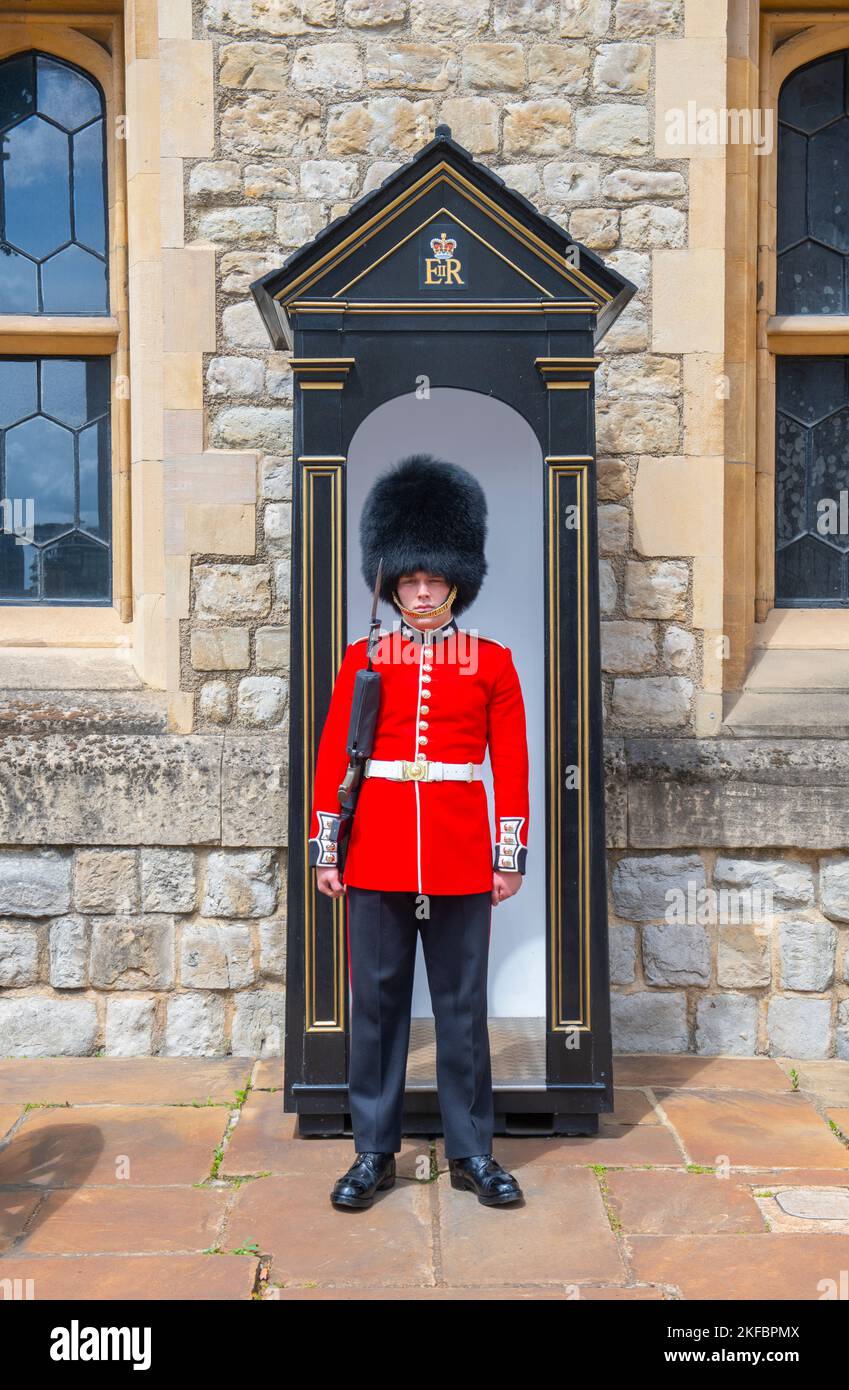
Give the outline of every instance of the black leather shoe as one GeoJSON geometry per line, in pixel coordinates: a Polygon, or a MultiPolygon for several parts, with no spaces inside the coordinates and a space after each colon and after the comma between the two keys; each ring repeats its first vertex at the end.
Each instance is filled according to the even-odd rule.
{"type": "Polygon", "coordinates": [[[337,1180],[331,1194],[331,1201],[335,1206],[362,1208],[371,1206],[377,1191],[394,1186],[396,1176],[395,1153],[367,1152],[357,1153],[355,1161],[343,1176],[337,1180]]]}
{"type": "Polygon", "coordinates": [[[477,1193],[479,1202],[486,1205],[502,1205],[522,1199],[523,1193],[514,1175],[505,1171],[491,1153],[449,1159],[450,1186],[459,1190],[471,1189],[477,1193]]]}

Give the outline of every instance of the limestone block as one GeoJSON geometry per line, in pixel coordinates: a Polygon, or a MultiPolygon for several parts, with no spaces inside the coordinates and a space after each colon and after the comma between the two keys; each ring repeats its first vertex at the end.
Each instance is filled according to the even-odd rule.
{"type": "Polygon", "coordinates": [[[285,1042],[285,993],[279,989],[251,990],[241,991],[235,996],[231,1048],[233,1056],[244,1055],[262,1057],[283,1055],[285,1042]]]}
{"type": "Polygon", "coordinates": [[[88,984],[89,925],[85,918],[78,916],[68,916],[57,919],[50,924],[49,935],[49,982],[56,989],[84,988],[88,984]]]}
{"type": "Polygon", "coordinates": [[[779,930],[781,985],[787,989],[820,992],[830,988],[833,983],[837,937],[837,930],[827,923],[814,920],[800,919],[781,922],[779,930]]]}
{"type": "Polygon", "coordinates": [[[222,670],[247,669],[250,664],[250,635],[247,628],[220,627],[205,629],[194,629],[191,634],[191,663],[195,670],[222,670]]]}
{"type": "Polygon", "coordinates": [[[78,849],[75,857],[74,880],[75,907],[84,911],[102,913],[129,912],[137,911],[139,907],[138,852],[132,849],[78,849]]]}
{"type": "Polygon", "coordinates": [[[199,715],[201,719],[206,720],[219,724],[227,723],[231,717],[232,709],[232,693],[225,681],[207,681],[201,688],[199,696],[199,715]]]}
{"type": "Polygon", "coordinates": [[[694,688],[691,681],[682,676],[637,678],[619,677],[614,683],[612,706],[613,717],[621,724],[643,728],[680,727],[686,724],[690,713],[694,688]]]}
{"type": "Polygon", "coordinates": [[[669,627],[664,635],[662,646],[662,652],[663,658],[672,669],[679,673],[687,672],[691,667],[695,653],[695,639],[692,633],[674,625],[669,627]]]}
{"type": "Polygon", "coordinates": [[[195,855],[191,850],[151,847],[142,849],[140,855],[141,901],[142,909],[146,912],[182,913],[194,911],[197,905],[197,885],[195,855]]]}
{"type": "Polygon", "coordinates": [[[271,606],[270,577],[269,567],[262,565],[235,564],[225,565],[206,564],[196,566],[194,571],[196,604],[195,615],[201,619],[228,618],[232,620],[262,618],[267,614],[271,606]]]}
{"type": "Polygon", "coordinates": [[[656,855],[641,857],[626,857],[619,859],[614,868],[611,881],[612,900],[617,916],[633,921],[649,923],[667,921],[667,911],[680,900],[680,895],[697,894],[706,886],[704,864],[699,856],[656,855]]]}
{"type": "Polygon", "coordinates": [[[611,984],[622,985],[633,983],[635,979],[636,941],[636,929],[632,926],[625,926],[612,924],[609,929],[609,963],[611,984]]]}
{"type": "MultiPolygon", "coordinates": [[[[0,914],[25,917],[48,916],[66,911],[71,906],[71,856],[56,850],[44,849],[0,849],[0,914]]],[[[9,754],[18,753],[24,761],[28,752],[34,763],[39,761],[38,743],[23,738],[4,741],[4,756],[0,763],[0,777],[5,795],[0,800],[0,805],[7,808],[0,822],[5,820],[7,831],[0,838],[13,842],[12,827],[8,820],[10,810],[14,819],[24,809],[15,805],[15,797],[25,798],[30,791],[25,782],[11,776],[15,768],[9,766],[9,754]]],[[[37,842],[39,837],[35,834],[30,842],[37,842]]]]}
{"type": "Polygon", "coordinates": [[[145,997],[131,998],[108,998],[106,1009],[105,1050],[107,1056],[128,1057],[150,1056],[154,1054],[156,1016],[154,999],[145,997]]]}
{"type": "Polygon", "coordinates": [[[99,988],[136,990],[169,989],[175,984],[174,965],[175,927],[173,917],[153,914],[142,914],[111,917],[94,917],[91,922],[91,984],[99,988]]]}
{"type": "MultiPolygon", "coordinates": [[[[34,740],[25,736],[4,738],[0,770],[0,840],[8,844],[108,844],[115,845],[216,843],[220,834],[220,745],[219,736],[91,735],[49,734],[34,740]]],[[[53,915],[66,912],[70,905],[70,857],[46,850],[27,853],[15,851],[0,852],[0,914],[53,915]]]]}
{"type": "Polygon", "coordinates": [[[162,1050],[165,1055],[196,1056],[223,1055],[226,1051],[225,1024],[225,1002],[220,996],[209,993],[180,992],[168,999],[164,1045],[162,1050]]]}
{"type": "Polygon", "coordinates": [[[222,766],[221,837],[223,845],[238,846],[282,846],[288,844],[288,737],[284,734],[264,731],[258,735],[228,735],[224,748],[222,766]]]}
{"type": "Polygon", "coordinates": [[[260,923],[260,973],[265,978],[284,980],[286,973],[286,921],[279,918],[272,918],[260,923]]]}
{"type": "Polygon", "coordinates": [[[36,984],[38,977],[38,925],[12,921],[0,922],[0,988],[13,988],[36,984]]]}
{"type": "Polygon", "coordinates": [[[182,928],[180,982],[184,987],[194,989],[238,989],[255,982],[256,974],[253,960],[250,928],[246,925],[194,922],[182,928]]]}
{"type": "Polygon", "coordinates": [[[629,824],[632,846],[657,849],[705,845],[744,849],[756,845],[818,850],[842,850],[849,841],[849,749],[845,740],[724,737],[685,739],[659,737],[627,740],[629,824]]]}
{"type": "Polygon", "coordinates": [[[288,627],[276,626],[258,629],[256,636],[256,664],[259,669],[288,669],[290,662],[290,631],[288,627]]]}
{"type": "Polygon", "coordinates": [[[528,52],[528,81],[534,94],[545,93],[556,95],[578,95],[586,92],[589,80],[590,51],[585,45],[556,43],[552,44],[541,43],[532,45],[528,52]]]}
{"type": "Polygon", "coordinates": [[[767,1012],[767,1025],[770,1056],[797,1059],[826,1058],[829,1054],[829,1042],[831,1001],[827,999],[811,999],[777,996],[769,1000],[767,1012]]]}
{"type": "Polygon", "coordinates": [[[321,150],[321,105],[314,97],[297,95],[289,90],[285,102],[281,102],[273,94],[255,93],[232,103],[222,110],[220,121],[222,151],[277,155],[284,149],[292,160],[310,159],[321,150]]]}
{"type": "Polygon", "coordinates": [[[712,995],[698,999],[696,1007],[695,1050],[704,1055],[754,1056],[757,1050],[758,1004],[755,998],[742,995],[728,994],[724,995],[712,995]]]}
{"type": "Polygon", "coordinates": [[[745,989],[767,986],[771,980],[770,940],[768,932],[746,924],[720,924],[718,935],[717,982],[722,988],[745,989]]]}
{"type": "Polygon", "coordinates": [[[729,857],[721,854],[717,859],[714,872],[714,882],[719,886],[770,896],[774,908],[813,907],[815,897],[813,874],[809,865],[797,862],[768,859],[755,860],[729,857]]]}
{"type": "Polygon", "coordinates": [[[555,160],[546,163],[543,169],[543,185],[546,195],[555,202],[566,204],[585,203],[598,199],[600,173],[598,165],[587,161],[565,161],[555,160]]]}
{"type": "Polygon", "coordinates": [[[601,559],[599,563],[600,597],[601,615],[605,616],[614,612],[618,601],[618,595],[615,574],[610,560],[601,559]]]}
{"type": "Polygon", "coordinates": [[[656,653],[652,626],[645,623],[626,621],[601,622],[602,670],[616,673],[648,671],[656,664],[656,653]]]}
{"type": "Polygon", "coordinates": [[[504,109],[503,136],[505,157],[559,155],[565,146],[572,143],[572,108],[569,102],[553,97],[506,104],[504,109]]]}
{"type": "MultiPolygon", "coordinates": [[[[365,74],[367,86],[382,88],[400,88],[418,91],[445,91],[456,79],[460,62],[450,48],[436,44],[383,41],[373,45],[367,52],[365,74]]],[[[480,85],[467,80],[465,85],[480,85]]]]}
{"type": "Polygon", "coordinates": [[[683,992],[673,991],[655,992],[642,991],[628,994],[614,993],[611,997],[611,1016],[613,1049],[618,1053],[679,1053],[688,1051],[688,1035],[686,1011],[686,996],[683,992]]]}
{"type": "Polygon", "coordinates": [[[684,618],[688,580],[688,566],[679,561],[628,561],[626,567],[625,609],[630,617],[684,618]]]}
{"type": "Polygon", "coordinates": [[[646,925],[642,931],[642,955],[645,978],[648,983],[659,985],[708,985],[710,981],[710,941],[707,933],[702,927],[680,923],[666,923],[662,925],[646,925]]]}
{"type": "Polygon", "coordinates": [[[237,714],[240,720],[249,725],[266,728],[279,728],[287,723],[288,681],[281,676],[248,676],[240,680],[237,693],[237,714]]]}
{"type": "Polygon", "coordinates": [[[849,859],[843,858],[821,860],[820,869],[820,882],[821,910],[827,918],[840,922],[849,922],[849,859]]]}
{"type": "Polygon", "coordinates": [[[97,1010],[94,1001],[89,999],[65,999],[32,995],[0,1000],[0,1055],[7,1057],[25,1057],[80,1056],[91,1055],[96,1047],[98,1036],[97,1010]]]}
{"type": "Polygon", "coordinates": [[[243,918],[269,916],[276,907],[279,885],[279,875],[275,851],[270,850],[233,850],[212,852],[208,858],[206,884],[200,913],[205,917],[243,918]]]}
{"type": "Polygon", "coordinates": [[[620,553],[629,547],[629,529],[630,515],[627,507],[601,504],[597,511],[599,548],[602,554],[620,553]]]}
{"type": "Polygon", "coordinates": [[[600,93],[642,94],[648,91],[650,78],[651,46],[647,44],[618,42],[600,44],[597,51],[593,75],[595,89],[600,93]]]}

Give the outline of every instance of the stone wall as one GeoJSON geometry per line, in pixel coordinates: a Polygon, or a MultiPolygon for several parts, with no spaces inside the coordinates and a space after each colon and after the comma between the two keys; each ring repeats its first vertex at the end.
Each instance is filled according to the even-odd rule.
{"type": "Polygon", "coordinates": [[[163,846],[146,848],[10,849],[0,851],[0,986],[7,992],[0,1003],[0,1055],[106,1054],[111,1056],[184,1055],[282,1055],[284,1035],[285,920],[279,915],[284,881],[279,852],[272,850],[198,851],[163,846]]]}
{"type": "Polygon", "coordinates": [[[614,1048],[619,1051],[677,1051],[819,1058],[849,1056],[849,744],[845,739],[689,738],[609,738],[606,744],[608,871],[614,1048]]]}

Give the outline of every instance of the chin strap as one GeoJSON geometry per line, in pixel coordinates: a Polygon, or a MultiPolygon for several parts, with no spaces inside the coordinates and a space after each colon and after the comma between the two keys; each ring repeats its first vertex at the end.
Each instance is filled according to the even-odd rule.
{"type": "Polygon", "coordinates": [[[393,601],[404,616],[408,618],[413,617],[431,617],[440,615],[451,607],[457,595],[457,585],[453,584],[451,590],[443,604],[428,610],[416,610],[405,608],[397,595],[397,591],[393,589],[392,595],[393,601]]]}

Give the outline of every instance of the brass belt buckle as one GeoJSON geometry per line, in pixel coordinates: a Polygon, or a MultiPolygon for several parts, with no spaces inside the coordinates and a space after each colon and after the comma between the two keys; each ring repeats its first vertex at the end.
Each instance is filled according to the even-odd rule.
{"type": "Polygon", "coordinates": [[[404,760],[403,767],[402,780],[420,780],[426,777],[427,764],[423,762],[404,760]]]}
{"type": "Polygon", "coordinates": [[[475,779],[475,764],[471,760],[468,764],[468,773],[467,780],[472,783],[475,779]]]}

